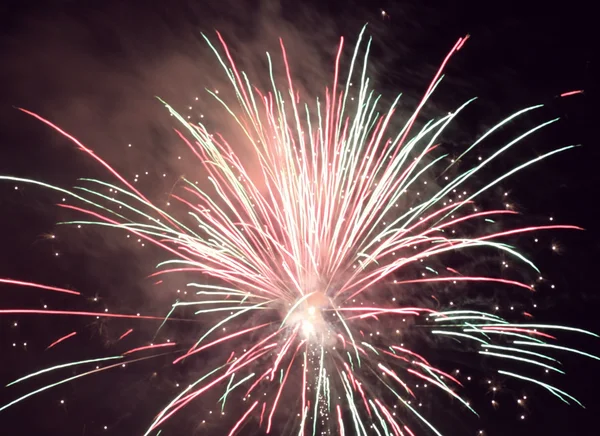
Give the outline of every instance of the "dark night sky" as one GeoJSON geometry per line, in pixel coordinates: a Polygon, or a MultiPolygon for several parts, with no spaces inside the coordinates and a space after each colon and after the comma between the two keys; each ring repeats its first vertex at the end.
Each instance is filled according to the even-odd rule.
{"type": "MultiPolygon", "coordinates": [[[[561,255],[527,246],[556,288],[546,287],[537,297],[545,309],[536,314],[540,320],[599,331],[596,269],[600,251],[600,230],[595,199],[600,198],[599,153],[591,112],[597,97],[598,62],[594,14],[579,0],[567,2],[368,1],[313,0],[305,2],[282,0],[276,9],[254,0],[198,1],[4,1],[0,7],[0,173],[43,180],[69,188],[78,177],[103,173],[69,143],[13,107],[19,106],[38,112],[68,130],[126,174],[147,169],[150,173],[145,186],[158,198],[168,192],[179,176],[194,171],[178,159],[180,146],[172,132],[169,117],[153,96],[160,95],[177,107],[186,107],[194,92],[221,84],[197,31],[222,30],[249,71],[260,71],[266,45],[273,51],[280,34],[293,47],[293,64],[307,80],[301,84],[309,93],[330,74],[328,61],[342,33],[352,39],[367,20],[375,39],[372,73],[378,88],[387,94],[404,91],[409,104],[421,95],[444,55],[458,37],[468,33],[472,37],[447,69],[447,79],[425,111],[427,116],[449,111],[468,98],[479,96],[478,106],[459,121],[452,138],[445,139],[451,152],[484,131],[496,120],[532,103],[547,103],[539,117],[525,120],[525,125],[560,115],[559,124],[527,141],[506,162],[507,166],[566,144],[584,145],[537,165],[502,185],[518,208],[534,221],[550,216],[561,222],[583,226],[587,231],[544,236],[545,242],[559,244],[561,255]],[[563,99],[555,98],[559,93],[584,88],[585,94],[563,99]],[[134,143],[133,152],[122,153],[128,143],[134,143]],[[381,7],[390,15],[382,20],[381,7]]],[[[70,215],[53,206],[61,198],[37,188],[0,184],[0,276],[76,288],[89,298],[74,304],[69,298],[1,286],[0,308],[53,306],[96,310],[117,307],[119,311],[163,314],[161,306],[172,301],[149,290],[147,276],[154,270],[156,255],[151,249],[144,252],[118,238],[90,231],[58,228],[53,224],[70,215]],[[99,295],[101,303],[89,301],[99,295]]],[[[185,379],[184,369],[174,372],[167,360],[109,374],[102,374],[47,392],[0,413],[0,435],[138,435],[160,406],[173,395],[172,384],[185,379]]],[[[100,324],[89,320],[0,316],[0,384],[67,358],[107,354],[108,344],[131,325],[123,320],[100,324]],[[43,351],[47,343],[76,329],[80,333],[60,350],[43,351]]],[[[492,412],[486,395],[481,402],[482,421],[465,420],[470,430],[448,430],[445,435],[473,435],[482,427],[491,435],[593,435],[600,408],[597,391],[600,363],[568,355],[564,361],[568,373],[559,385],[584,402],[587,410],[566,406],[550,394],[526,386],[534,400],[523,423],[513,405],[492,412]]],[[[189,413],[163,434],[223,434],[219,431],[194,433],[194,413],[189,413]]],[[[600,342],[566,337],[566,344],[600,355],[600,342]]],[[[435,412],[434,422],[460,422],[463,412],[435,412]]],[[[501,400],[512,405],[522,386],[509,384],[501,400]]],[[[16,394],[0,389],[0,405],[12,400],[16,394]]],[[[137,327],[141,334],[151,335],[152,327],[137,327]]],[[[193,327],[178,327],[173,334],[193,327]]]]}

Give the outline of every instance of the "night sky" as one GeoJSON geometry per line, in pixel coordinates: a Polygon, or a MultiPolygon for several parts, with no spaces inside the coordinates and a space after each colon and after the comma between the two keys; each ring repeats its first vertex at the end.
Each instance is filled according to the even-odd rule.
{"type": "MultiPolygon", "coordinates": [[[[533,223],[546,220],[582,226],[585,232],[552,232],[540,235],[537,244],[528,235],[520,246],[536,261],[546,279],[534,298],[538,305],[535,319],[600,332],[597,270],[600,253],[600,225],[597,214],[600,191],[599,151],[591,113],[598,93],[597,23],[584,1],[559,2],[377,1],[251,1],[61,1],[4,1],[0,7],[0,174],[32,178],[69,188],[81,177],[107,178],[105,171],[63,137],[15,108],[22,107],[42,115],[68,131],[137,183],[150,197],[164,204],[181,175],[193,178],[197,172],[173,130],[172,120],[155,95],[183,111],[193,104],[193,116],[206,115],[217,129],[226,130],[210,103],[195,103],[204,88],[217,89],[224,80],[199,32],[221,31],[245,70],[264,77],[264,51],[277,52],[280,35],[292,53],[291,63],[303,92],[313,95],[329,83],[336,46],[342,34],[352,43],[365,22],[374,38],[371,72],[376,88],[389,99],[403,91],[406,104],[414,107],[443,58],[459,36],[472,36],[447,68],[445,80],[424,110],[424,117],[444,114],[475,95],[480,100],[447,132],[442,145],[453,155],[500,119],[530,104],[545,103],[543,111],[522,121],[521,128],[558,116],[562,121],[527,140],[499,164],[499,171],[563,145],[584,145],[527,169],[501,185],[514,207],[533,223]],[[583,94],[557,99],[562,92],[582,89],[583,94]]],[[[55,225],[74,215],[55,206],[63,197],[38,187],[0,181],[0,276],[79,290],[82,298],[0,284],[0,308],[40,308],[138,313],[162,316],[186,281],[173,276],[157,288],[148,277],[164,254],[126,238],[123,233],[55,225]]],[[[174,388],[212,359],[173,367],[171,355],[88,377],[47,391],[0,412],[0,435],[135,435],[143,433],[154,416],[178,391],[174,388]]],[[[498,394],[485,393],[485,370],[475,361],[446,362],[444,368],[469,371],[482,387],[467,389],[482,418],[476,419],[457,407],[431,401],[428,415],[448,435],[475,435],[483,428],[486,435],[595,435],[600,407],[597,390],[600,362],[574,355],[560,355],[567,374],[556,384],[582,401],[586,409],[566,405],[542,389],[509,381],[498,394]],[[515,402],[524,395],[528,397],[526,407],[515,402]]],[[[129,349],[116,340],[131,327],[138,337],[128,345],[151,342],[156,322],[0,314],[0,384],[64,361],[109,355],[129,349]],[[77,335],[46,351],[51,342],[76,330],[77,335]]],[[[197,403],[174,418],[161,435],[226,434],[217,424],[200,425],[208,416],[206,403],[197,403]]],[[[0,388],[0,406],[57,378],[42,379],[28,386],[0,388]]],[[[600,356],[600,340],[564,335],[561,343],[600,356]]],[[[192,322],[167,326],[167,335],[197,335],[200,327],[192,322]]],[[[241,435],[263,434],[250,425],[241,435]]],[[[62,373],[65,378],[76,373],[68,369],[62,373]]],[[[282,425],[281,434],[291,429],[282,425]]]]}

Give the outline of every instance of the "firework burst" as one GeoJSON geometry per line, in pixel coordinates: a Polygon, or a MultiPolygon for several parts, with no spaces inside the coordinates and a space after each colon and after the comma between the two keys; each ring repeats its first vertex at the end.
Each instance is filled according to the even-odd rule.
{"type": "MultiPolygon", "coordinates": [[[[27,314],[160,319],[163,323],[181,320],[190,309],[206,329],[201,336],[141,345],[117,355],[57,365],[13,381],[11,385],[69,367],[97,364],[97,368],[48,385],[0,407],[0,411],[53,386],[119,366],[172,352],[176,366],[206,353],[223,356],[222,361],[188,384],[150,423],[146,434],[156,434],[165,422],[203,396],[216,394],[222,411],[228,401],[243,405],[228,431],[231,436],[247,425],[256,425],[273,434],[278,422],[293,422],[293,434],[388,435],[442,434],[416,406],[415,382],[429,384],[475,413],[470,403],[460,395],[462,380],[429,362],[438,349],[417,352],[402,340],[410,324],[419,324],[422,336],[455,339],[464,349],[497,361],[499,374],[542,387],[566,403],[579,402],[569,394],[534,377],[512,370],[515,360],[524,368],[563,373],[551,351],[569,351],[598,359],[581,351],[554,344],[553,329],[595,335],[572,327],[509,322],[496,314],[441,304],[436,296],[411,300],[414,290],[449,289],[458,284],[517,287],[524,293],[532,292],[532,285],[500,275],[464,275],[445,263],[451,253],[484,250],[498,252],[537,272],[536,265],[503,240],[510,236],[552,229],[579,229],[575,226],[554,224],[486,232],[481,223],[517,214],[510,210],[479,210],[475,201],[504,179],[542,159],[572,148],[567,146],[527,161],[471,191],[472,180],[485,178],[487,167],[520,141],[557,120],[550,120],[519,135],[467,170],[445,180],[441,187],[425,187],[432,174],[448,174],[447,156],[439,151],[438,138],[470,101],[453,112],[414,128],[418,115],[442,79],[442,69],[468,38],[460,38],[449,52],[413,114],[398,131],[391,132],[400,97],[380,114],[380,98],[371,90],[366,72],[370,40],[362,44],[364,28],[346,74],[340,80],[341,41],[337,55],[333,82],[320,100],[306,104],[293,82],[285,48],[281,43],[287,82],[276,84],[273,62],[268,58],[272,88],[266,93],[252,86],[246,74],[238,70],[220,34],[221,50],[211,44],[238,99],[235,108],[213,93],[242,131],[255,156],[260,178],[243,163],[226,139],[201,123],[193,124],[166,105],[184,128],[177,132],[207,174],[211,189],[202,189],[185,178],[173,198],[180,203],[174,214],[158,207],[114,169],[75,138],[42,117],[24,110],[64,135],[109,171],[118,184],[84,178],[77,189],[68,190],[33,180],[10,177],[1,179],[38,185],[67,194],[72,201],[59,206],[87,216],[70,224],[119,228],[157,246],[170,256],[154,275],[195,274],[199,279],[188,286],[196,291],[195,298],[174,303],[165,318],[117,313],[8,309],[0,310],[0,314],[27,314]]],[[[509,122],[542,106],[538,104],[515,113],[491,128],[451,163],[452,170],[488,137],[509,122]]],[[[77,293],[71,290],[6,279],[5,284],[40,287],[50,292],[77,293]]],[[[52,342],[51,348],[77,335],[73,332],[52,342]]],[[[132,333],[131,329],[120,335],[119,342],[132,333]]]]}

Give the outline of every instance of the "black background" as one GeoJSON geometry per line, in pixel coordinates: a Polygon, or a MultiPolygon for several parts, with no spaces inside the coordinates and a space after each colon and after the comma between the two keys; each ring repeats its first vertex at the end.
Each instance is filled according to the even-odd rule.
{"type": "MultiPolygon", "coordinates": [[[[549,104],[540,116],[544,119],[561,116],[561,122],[529,140],[508,158],[507,165],[560,146],[579,143],[583,146],[550,159],[518,175],[505,186],[519,210],[536,219],[551,216],[558,222],[583,226],[586,232],[561,232],[543,241],[560,245],[560,255],[541,249],[535,259],[556,288],[547,287],[538,295],[545,308],[538,319],[599,331],[597,275],[600,246],[597,202],[600,197],[597,137],[591,111],[597,100],[598,65],[594,13],[582,2],[468,2],[464,1],[346,2],[324,0],[320,2],[283,2],[269,20],[282,20],[274,29],[295,29],[309,38],[328,40],[332,51],[341,33],[352,39],[364,22],[371,22],[376,41],[373,58],[378,88],[385,93],[406,92],[409,104],[423,92],[437,65],[458,37],[469,33],[471,38],[447,69],[447,77],[425,114],[448,111],[471,96],[481,97],[476,108],[461,119],[455,140],[446,139],[451,150],[485,130],[491,122],[527,105],[543,102],[549,104]],[[585,94],[557,100],[559,93],[584,88],[585,94]]],[[[265,7],[258,2],[121,2],[91,1],[5,1],[0,8],[0,173],[31,177],[67,187],[79,176],[103,174],[67,142],[36,121],[16,110],[14,106],[26,107],[54,120],[126,172],[137,165],[150,166],[153,175],[169,169],[171,180],[147,185],[155,192],[167,192],[178,170],[173,149],[163,143],[172,139],[158,120],[167,115],[152,97],[159,94],[185,106],[186,86],[204,80],[177,58],[192,59],[200,46],[195,28],[210,32],[216,27],[238,43],[259,40],[263,31],[265,7]],[[144,145],[140,153],[128,157],[120,155],[126,141],[144,145]]],[[[51,205],[61,198],[33,187],[22,187],[0,184],[0,276],[73,287],[90,297],[100,295],[104,305],[126,312],[153,311],[161,302],[157,297],[146,300],[147,276],[154,266],[152,252],[138,256],[136,249],[98,234],[53,227],[65,215],[51,205]],[[46,233],[57,234],[56,241],[42,237],[46,233]]],[[[166,386],[184,376],[164,370],[165,364],[141,366],[134,371],[97,375],[68,387],[57,388],[0,413],[0,434],[23,435],[35,434],[54,435],[138,434],[173,391],[166,386]]],[[[600,406],[597,393],[599,362],[571,357],[564,359],[568,373],[559,384],[586,404],[587,410],[565,405],[545,391],[528,388],[532,400],[523,422],[510,394],[498,399],[503,406],[493,413],[486,395],[481,400],[482,421],[469,421],[469,430],[449,430],[444,434],[474,434],[483,427],[489,435],[593,435],[600,406]]],[[[129,327],[125,321],[111,323],[36,317],[0,317],[0,383],[58,361],[42,349],[54,339],[77,328],[81,333],[61,351],[61,359],[100,354],[104,343],[129,327]]],[[[88,302],[74,304],[68,298],[1,286],[0,307],[88,307],[88,302]]],[[[600,342],[566,337],[567,344],[600,355],[600,342]]],[[[458,412],[435,412],[434,423],[457,419],[458,412]]],[[[185,434],[199,427],[174,425],[167,434],[185,434]]],[[[5,403],[15,396],[5,391],[0,394],[5,403]]]]}

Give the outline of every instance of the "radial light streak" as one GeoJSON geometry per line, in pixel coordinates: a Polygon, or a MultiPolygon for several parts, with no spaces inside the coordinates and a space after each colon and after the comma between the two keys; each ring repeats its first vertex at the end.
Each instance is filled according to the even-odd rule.
{"type": "Polygon", "coordinates": [[[35,283],[16,280],[6,279],[0,279],[0,283],[9,284],[26,287],[31,287],[46,290],[48,290],[60,293],[65,293],[75,295],[81,295],[80,292],[75,291],[57,287],[44,285],[35,283]]]}
{"type": "Polygon", "coordinates": [[[118,341],[122,340],[123,339],[127,336],[133,332],[133,329],[129,329],[121,335],[118,339],[118,341]]]}
{"type": "Polygon", "coordinates": [[[62,342],[71,337],[75,336],[77,333],[78,332],[74,331],[58,339],[49,345],[46,349],[47,350],[62,342]]]}
{"type": "Polygon", "coordinates": [[[575,90],[573,91],[565,92],[561,94],[560,93],[560,97],[565,97],[579,94],[583,94],[584,92],[584,90],[575,90]]]}
{"type": "Polygon", "coordinates": [[[176,343],[172,342],[168,342],[166,343],[157,344],[153,344],[146,346],[138,347],[127,351],[123,353],[124,356],[130,354],[142,351],[148,350],[152,350],[158,348],[171,347],[176,345],[176,343]]]}

